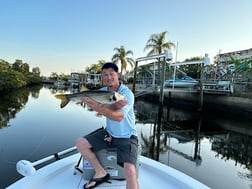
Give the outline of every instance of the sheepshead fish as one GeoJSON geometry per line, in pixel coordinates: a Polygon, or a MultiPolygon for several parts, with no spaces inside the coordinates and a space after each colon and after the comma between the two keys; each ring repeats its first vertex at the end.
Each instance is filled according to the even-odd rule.
{"type": "Polygon", "coordinates": [[[103,104],[111,104],[116,102],[120,100],[124,100],[126,99],[124,95],[117,92],[108,91],[96,90],[86,90],[88,91],[83,91],[78,93],[70,94],[59,94],[55,95],[56,98],[61,99],[61,102],[60,107],[63,108],[71,101],[73,101],[77,103],[81,103],[82,99],[85,97],[90,97],[99,102],[103,104]]]}

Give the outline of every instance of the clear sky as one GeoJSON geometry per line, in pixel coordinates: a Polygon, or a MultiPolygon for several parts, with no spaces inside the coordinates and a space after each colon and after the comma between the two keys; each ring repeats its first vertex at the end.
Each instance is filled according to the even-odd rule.
{"type": "MultiPolygon", "coordinates": [[[[30,68],[39,67],[42,75],[49,75],[53,72],[70,74],[71,70],[85,70],[85,67],[94,64],[103,59],[109,61],[114,53],[113,49],[122,45],[128,50],[134,51],[134,59],[145,56],[148,52],[143,50],[147,41],[151,35],[167,31],[168,33],[166,40],[178,45],[177,61],[182,61],[187,58],[198,56],[204,56],[205,52],[209,54],[210,58],[221,52],[221,53],[252,48],[252,0],[39,0],[0,0],[0,59],[6,60],[10,63],[14,63],[16,59],[20,59],[29,64],[30,68]]],[[[172,51],[174,60],[176,56],[175,50],[172,51]]]]}

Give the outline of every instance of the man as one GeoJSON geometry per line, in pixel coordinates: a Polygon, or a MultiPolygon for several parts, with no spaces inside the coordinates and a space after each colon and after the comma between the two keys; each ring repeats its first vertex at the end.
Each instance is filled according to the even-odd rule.
{"type": "Polygon", "coordinates": [[[76,143],[77,148],[82,155],[91,163],[95,171],[93,178],[82,187],[84,188],[93,188],[102,183],[108,181],[110,177],[100,163],[95,154],[99,150],[110,147],[117,148],[117,160],[118,164],[124,167],[126,179],[126,189],[138,189],[137,173],[136,168],[138,143],[136,127],[135,126],[134,103],[134,96],[131,90],[126,86],[120,83],[119,78],[120,75],[116,64],[108,62],[103,65],[101,74],[103,83],[106,86],[100,89],[102,90],[115,91],[125,95],[126,100],[122,100],[110,105],[103,105],[89,97],[84,97],[83,102],[89,106],[95,111],[105,116],[106,118],[106,128],[85,136],[77,140],[76,143]]]}

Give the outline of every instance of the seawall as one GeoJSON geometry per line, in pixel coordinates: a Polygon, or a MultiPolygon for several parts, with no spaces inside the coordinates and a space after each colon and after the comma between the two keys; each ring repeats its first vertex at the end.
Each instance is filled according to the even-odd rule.
{"type": "MultiPolygon", "coordinates": [[[[213,115],[217,114],[218,116],[229,117],[233,119],[241,119],[241,118],[245,120],[252,121],[252,99],[250,98],[239,97],[231,96],[227,94],[213,94],[203,93],[203,101],[202,112],[205,116],[209,114],[213,115]]],[[[170,106],[176,108],[180,108],[195,112],[199,111],[200,107],[200,95],[198,92],[178,91],[164,91],[164,97],[163,106],[170,106]]],[[[137,99],[141,99],[157,103],[159,102],[159,92],[155,91],[150,91],[138,96],[137,99]]]]}

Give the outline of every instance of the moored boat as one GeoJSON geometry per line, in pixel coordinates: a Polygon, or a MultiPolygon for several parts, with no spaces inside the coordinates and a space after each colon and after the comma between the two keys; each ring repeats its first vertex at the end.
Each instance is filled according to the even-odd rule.
{"type": "Polygon", "coordinates": [[[184,76],[180,78],[170,78],[170,79],[165,81],[164,83],[164,87],[171,87],[186,88],[191,88],[197,86],[199,84],[198,81],[188,76],[184,76]]]}

